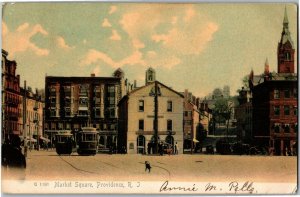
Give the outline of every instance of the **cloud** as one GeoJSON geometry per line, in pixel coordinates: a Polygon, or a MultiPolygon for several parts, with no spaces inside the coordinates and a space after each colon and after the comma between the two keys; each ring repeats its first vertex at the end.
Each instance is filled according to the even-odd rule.
{"type": "Polygon", "coordinates": [[[208,43],[208,42],[212,40],[212,37],[214,33],[218,30],[218,25],[212,22],[210,22],[197,26],[191,25],[195,27],[194,28],[190,27],[187,27],[187,29],[182,29],[174,27],[175,28],[170,29],[168,33],[164,34],[153,34],[151,39],[157,43],[161,42],[165,48],[176,50],[178,52],[184,54],[199,54],[204,50],[208,43]]]}
{"type": "Polygon", "coordinates": [[[37,24],[33,26],[26,23],[23,24],[18,27],[17,27],[16,31],[10,31],[7,27],[5,23],[2,23],[2,27],[4,27],[3,32],[3,48],[7,50],[9,52],[10,56],[14,57],[14,54],[18,52],[24,52],[29,50],[33,51],[36,55],[41,56],[45,56],[49,55],[49,50],[47,49],[41,48],[31,41],[31,38],[37,34],[41,34],[47,37],[48,33],[45,29],[44,31],[43,27],[39,24],[37,24]]]}
{"type": "Polygon", "coordinates": [[[106,17],[103,21],[102,26],[103,27],[111,27],[112,26],[106,17]]]}
{"type": "MultiPolygon", "coordinates": [[[[81,62],[81,66],[95,64],[104,63],[114,68],[122,67],[126,65],[162,67],[168,69],[170,69],[181,64],[185,55],[198,55],[206,48],[208,44],[213,38],[214,33],[218,30],[218,25],[205,16],[200,15],[200,13],[196,12],[193,5],[185,5],[181,6],[169,5],[156,5],[146,6],[141,4],[128,8],[126,11],[120,18],[119,23],[124,33],[127,33],[128,38],[131,43],[127,50],[132,52],[127,56],[122,58],[118,61],[112,58],[112,55],[95,49],[90,49],[86,54],[81,62]]],[[[122,40],[117,30],[112,30],[111,40],[122,40]]],[[[106,18],[105,23],[109,21],[106,18]]]]}
{"type": "Polygon", "coordinates": [[[213,39],[213,35],[218,29],[218,25],[206,16],[202,15],[194,9],[194,5],[185,5],[181,6],[169,5],[154,5],[149,8],[149,6],[138,5],[128,12],[123,14],[119,22],[122,28],[129,36],[133,40],[141,40],[150,39],[149,43],[154,42],[154,44],[159,44],[162,50],[172,50],[175,54],[186,55],[192,54],[197,55],[201,53],[207,46],[209,42],[213,39]]]}
{"type": "Polygon", "coordinates": [[[146,65],[150,65],[155,68],[156,67],[162,67],[168,69],[170,69],[179,64],[182,62],[177,56],[170,54],[167,53],[163,55],[158,55],[158,53],[154,51],[149,51],[146,53],[145,62],[148,64],[146,65]]]}
{"type": "Polygon", "coordinates": [[[70,50],[76,48],[74,46],[72,47],[66,44],[64,38],[63,38],[59,36],[60,37],[57,37],[56,41],[59,48],[61,48],[65,50],[70,50]]]}
{"type": "Polygon", "coordinates": [[[145,44],[139,40],[137,39],[133,39],[132,42],[133,47],[136,49],[140,49],[145,47],[145,44]]]}
{"type": "Polygon", "coordinates": [[[112,14],[117,11],[117,6],[111,6],[110,9],[109,14],[112,14]]]}
{"type": "Polygon", "coordinates": [[[121,38],[117,31],[116,30],[112,30],[112,34],[110,38],[112,40],[118,41],[122,39],[121,38]]]}
{"type": "Polygon", "coordinates": [[[85,38],[83,41],[84,46],[86,43],[87,45],[87,40],[85,38]]]}
{"type": "Polygon", "coordinates": [[[87,53],[83,59],[80,63],[81,66],[84,66],[100,62],[103,62],[108,65],[114,68],[118,68],[127,65],[137,65],[135,64],[145,65],[144,61],[142,59],[142,53],[137,50],[127,57],[126,57],[119,61],[115,61],[108,55],[100,51],[98,51],[94,49],[90,49],[87,53]]]}

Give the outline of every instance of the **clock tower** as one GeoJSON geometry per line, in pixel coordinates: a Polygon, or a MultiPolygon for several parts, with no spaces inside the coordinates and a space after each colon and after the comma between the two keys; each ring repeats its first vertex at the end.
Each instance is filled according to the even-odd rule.
{"type": "Polygon", "coordinates": [[[293,42],[291,38],[288,25],[289,25],[286,8],[285,9],[283,24],[283,30],[282,30],[280,42],[278,44],[277,56],[278,62],[278,73],[294,73],[294,53],[295,51],[293,42]]]}

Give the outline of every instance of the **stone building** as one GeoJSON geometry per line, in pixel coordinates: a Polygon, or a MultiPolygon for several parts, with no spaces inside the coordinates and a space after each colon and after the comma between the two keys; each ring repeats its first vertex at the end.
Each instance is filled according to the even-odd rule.
{"type": "Polygon", "coordinates": [[[118,123],[117,104],[126,93],[126,86],[124,76],[124,72],[120,69],[118,69],[114,72],[112,77],[97,77],[93,74],[89,77],[61,77],[47,76],[45,85],[45,131],[51,138],[60,130],[72,130],[74,134],[82,129],[82,127],[91,126],[98,129],[100,136],[99,140],[100,146],[100,150],[104,151],[108,151],[112,146],[116,146],[117,140],[117,127],[118,123]]]}
{"type": "Polygon", "coordinates": [[[283,24],[283,28],[280,41],[278,44],[277,57],[278,62],[277,73],[273,72],[274,73],[269,72],[269,65],[266,61],[264,74],[262,75],[255,76],[252,70],[249,79],[249,83],[253,99],[252,98],[253,114],[253,137],[256,143],[262,146],[271,147],[276,155],[289,155],[297,152],[296,148],[297,146],[297,137],[298,127],[297,123],[298,111],[297,107],[298,103],[298,84],[297,75],[294,71],[295,58],[294,57],[295,47],[290,35],[289,28],[289,24],[286,10],[285,9],[283,24]]]}
{"type": "Polygon", "coordinates": [[[177,92],[165,85],[157,81],[154,74],[153,69],[148,69],[146,72],[146,85],[135,89],[122,98],[118,105],[119,109],[119,122],[118,149],[120,150],[126,148],[128,154],[136,154],[155,153],[157,149],[151,144],[155,143],[156,139],[160,142],[175,146],[176,142],[179,149],[179,153],[183,153],[183,95],[177,92]]]}

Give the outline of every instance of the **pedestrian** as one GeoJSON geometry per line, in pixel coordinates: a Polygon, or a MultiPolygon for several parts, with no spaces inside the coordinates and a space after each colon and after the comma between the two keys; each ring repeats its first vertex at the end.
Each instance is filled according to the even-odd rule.
{"type": "Polygon", "coordinates": [[[148,169],[149,174],[151,170],[151,167],[150,162],[146,161],[145,162],[145,171],[148,169]]]}
{"type": "Polygon", "coordinates": [[[176,141],[175,146],[175,154],[178,154],[178,146],[176,141]]]}
{"type": "Polygon", "coordinates": [[[7,140],[6,143],[2,145],[2,165],[9,168],[21,169],[22,171],[25,170],[26,166],[26,161],[25,157],[22,153],[20,145],[21,143],[19,136],[12,136],[11,142],[10,144],[7,140]]]}

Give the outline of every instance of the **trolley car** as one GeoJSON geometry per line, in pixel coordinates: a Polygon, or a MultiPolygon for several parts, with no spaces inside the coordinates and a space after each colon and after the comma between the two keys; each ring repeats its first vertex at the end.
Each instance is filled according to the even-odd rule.
{"type": "Polygon", "coordinates": [[[77,137],[78,143],[78,147],[77,151],[79,155],[94,155],[97,153],[98,147],[98,133],[96,130],[96,128],[90,127],[83,127],[81,132],[79,132],[77,137]]]}
{"type": "Polygon", "coordinates": [[[72,148],[73,134],[72,136],[71,131],[65,130],[67,131],[61,131],[55,136],[56,140],[54,141],[56,141],[55,145],[57,154],[59,155],[64,154],[69,154],[69,156],[72,152],[72,148]]]}

